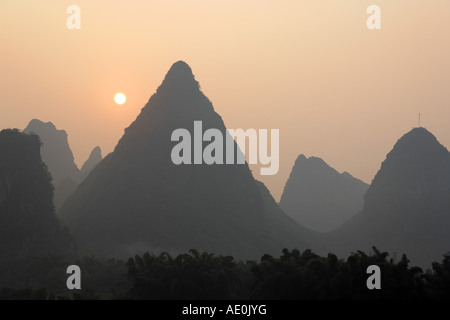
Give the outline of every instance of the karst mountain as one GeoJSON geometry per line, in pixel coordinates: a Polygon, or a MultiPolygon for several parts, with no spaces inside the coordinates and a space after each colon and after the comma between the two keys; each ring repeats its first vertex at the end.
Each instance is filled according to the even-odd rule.
{"type": "MultiPolygon", "coordinates": [[[[229,254],[239,258],[258,258],[265,253],[277,254],[285,247],[306,248],[311,232],[303,228],[281,211],[266,188],[254,179],[247,164],[174,164],[171,157],[172,149],[179,143],[171,139],[175,129],[187,129],[194,138],[194,121],[202,121],[203,131],[212,128],[220,130],[224,136],[228,133],[224,123],[209,99],[202,93],[190,67],[180,60],[171,67],[157,91],[151,97],[135,121],[128,127],[113,152],[104,159],[79,186],[60,211],[61,217],[75,235],[81,251],[102,256],[128,256],[139,252],[150,251],[184,252],[190,248],[220,254],[229,254]]],[[[210,142],[203,142],[203,148],[210,142]]]]}

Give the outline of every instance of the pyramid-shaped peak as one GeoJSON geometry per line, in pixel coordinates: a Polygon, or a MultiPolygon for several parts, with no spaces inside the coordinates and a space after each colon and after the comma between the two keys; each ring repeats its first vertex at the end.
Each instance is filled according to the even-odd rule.
{"type": "Polygon", "coordinates": [[[448,152],[446,148],[440,144],[436,137],[430,132],[426,129],[422,127],[416,127],[407,133],[398,140],[390,154],[400,153],[404,155],[412,156],[420,154],[424,154],[429,155],[432,153],[441,152],[446,153],[448,152]]]}
{"type": "Polygon", "coordinates": [[[185,62],[181,60],[179,60],[173,64],[169,71],[169,73],[174,72],[183,73],[187,73],[191,75],[192,75],[192,70],[189,65],[185,62]]]}
{"type": "Polygon", "coordinates": [[[100,156],[101,158],[101,148],[98,146],[96,146],[92,151],[90,155],[91,157],[93,156],[95,157],[100,156]]]}
{"type": "Polygon", "coordinates": [[[199,83],[196,81],[191,68],[186,62],[182,61],[178,61],[172,65],[165,77],[165,78],[158,91],[162,88],[170,87],[173,88],[181,88],[186,89],[199,88],[199,83]]]}
{"type": "Polygon", "coordinates": [[[418,127],[414,128],[403,136],[401,139],[421,139],[423,140],[428,139],[430,142],[430,140],[437,141],[436,137],[429,131],[426,128],[422,127],[418,127]]]}
{"type": "Polygon", "coordinates": [[[374,179],[365,197],[365,206],[368,208],[379,207],[381,202],[389,204],[396,203],[402,204],[414,201],[407,197],[417,196],[417,194],[435,194],[450,172],[450,155],[447,149],[441,145],[434,135],[426,129],[421,127],[416,127],[401,137],[386,157],[374,179]]]}
{"type": "MultiPolygon", "coordinates": [[[[95,165],[102,160],[102,152],[100,147],[98,146],[96,146],[91,152],[87,160],[83,166],[84,167],[91,162],[94,162],[95,164],[95,165]]],[[[82,169],[83,171],[83,168],[82,169]]]]}
{"type": "MultiPolygon", "coordinates": [[[[238,258],[251,258],[286,247],[298,246],[303,242],[302,229],[280,211],[270,193],[264,193],[258,187],[247,164],[225,165],[208,165],[204,162],[198,165],[174,164],[173,157],[180,143],[173,139],[175,130],[186,129],[195,140],[196,131],[194,121],[201,121],[203,130],[212,128],[226,134],[226,126],[208,98],[202,93],[189,66],[180,60],[171,67],[163,82],[136,119],[127,129],[113,152],[100,162],[66,202],[60,212],[60,216],[77,237],[79,247],[86,252],[107,256],[126,257],[140,252],[153,251],[181,252],[193,248],[218,254],[231,254],[238,258]]],[[[234,142],[232,148],[235,156],[239,146],[234,142]]]]}
{"type": "Polygon", "coordinates": [[[98,145],[91,152],[89,157],[83,165],[81,169],[82,180],[83,179],[88,176],[91,171],[101,162],[103,158],[102,157],[101,149],[98,145]]]}
{"type": "Polygon", "coordinates": [[[306,161],[307,159],[307,157],[303,154],[301,154],[297,157],[296,162],[306,161]]]}
{"type": "Polygon", "coordinates": [[[170,79],[174,79],[195,80],[191,67],[185,62],[180,60],[180,61],[174,63],[169,70],[166,75],[165,80],[170,79]]]}

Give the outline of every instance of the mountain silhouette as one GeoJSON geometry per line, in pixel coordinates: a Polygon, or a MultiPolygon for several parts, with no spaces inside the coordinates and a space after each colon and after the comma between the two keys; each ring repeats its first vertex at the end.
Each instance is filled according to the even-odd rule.
{"type": "Polygon", "coordinates": [[[69,177],[75,180],[79,180],[79,170],[75,163],[73,154],[69,146],[68,140],[68,136],[65,130],[58,130],[53,123],[49,122],[45,123],[34,118],[23,131],[26,133],[34,133],[39,136],[42,143],[42,159],[47,165],[52,176],[55,187],[57,187],[65,178],[69,177]]]}
{"type": "Polygon", "coordinates": [[[75,190],[81,179],[80,171],[75,163],[73,154],[68,143],[68,136],[65,130],[58,130],[52,122],[43,122],[34,118],[22,132],[33,133],[39,136],[42,143],[42,159],[46,164],[52,176],[55,190],[54,202],[57,210],[61,207],[63,203],[67,198],[75,190]]]}
{"type": "Polygon", "coordinates": [[[102,158],[101,148],[98,146],[94,148],[90,154],[90,155],[83,165],[80,171],[81,180],[84,180],[95,167],[101,162],[102,158]]]}
{"type": "Polygon", "coordinates": [[[400,138],[382,164],[364,198],[364,207],[362,211],[339,228],[331,233],[331,247],[339,252],[344,253],[358,249],[365,250],[372,246],[376,246],[380,249],[401,254],[406,253],[413,263],[428,267],[432,261],[439,261],[444,253],[450,250],[450,155],[447,149],[439,143],[435,136],[422,127],[414,129],[400,138]]]}
{"type": "Polygon", "coordinates": [[[340,173],[331,167],[321,159],[316,157],[312,157],[308,158],[301,154],[296,160],[285,187],[280,201],[280,205],[284,212],[295,219],[298,223],[312,230],[323,232],[331,231],[353,216],[361,211],[363,207],[363,197],[369,185],[355,178],[346,172],[340,173]]]}
{"type": "Polygon", "coordinates": [[[61,228],[60,223],[55,214],[53,203],[53,188],[51,182],[51,177],[45,165],[41,160],[39,136],[31,135],[8,129],[0,131],[0,260],[7,260],[47,253],[62,254],[68,254],[73,253],[73,243],[67,230],[61,228]]]}
{"type": "Polygon", "coordinates": [[[216,128],[226,135],[227,131],[222,119],[214,110],[212,103],[202,92],[190,68],[185,62],[179,61],[172,66],[157,91],[150,99],[137,118],[125,131],[114,151],[103,159],[66,202],[61,210],[61,217],[76,235],[81,251],[106,256],[125,256],[145,251],[183,252],[192,248],[220,254],[229,254],[243,258],[255,258],[264,253],[279,253],[283,247],[302,247],[308,239],[309,232],[298,225],[278,208],[270,193],[254,179],[247,164],[224,165],[188,164],[175,165],[171,158],[172,148],[178,143],[171,141],[172,131],[181,128],[187,129],[193,137],[194,121],[202,121],[203,129],[216,128]]]}
{"type": "Polygon", "coordinates": [[[101,148],[97,146],[92,151],[80,170],[76,178],[66,177],[58,186],[55,193],[55,205],[58,211],[60,209],[64,202],[70,195],[74,193],[79,184],[78,180],[79,181],[83,181],[90,173],[102,160],[101,148]]]}

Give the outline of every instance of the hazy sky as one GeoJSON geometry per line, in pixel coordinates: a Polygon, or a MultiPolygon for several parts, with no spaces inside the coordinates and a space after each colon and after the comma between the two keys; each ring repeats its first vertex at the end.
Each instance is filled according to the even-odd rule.
{"type": "Polygon", "coordinates": [[[275,176],[261,177],[278,200],[296,157],[300,154],[321,157],[339,171],[346,171],[369,183],[397,139],[417,124],[418,112],[422,113],[423,123],[445,146],[450,147],[450,0],[280,0],[182,0],[174,1],[128,0],[0,0],[0,128],[16,127],[23,129],[32,118],[53,122],[58,128],[67,130],[77,164],[81,166],[94,146],[100,145],[105,153],[111,152],[125,129],[134,119],[161,82],[172,63],[182,59],[190,65],[205,94],[209,97],[229,128],[280,128],[280,172],[275,176]],[[366,26],[366,7],[374,3],[381,7],[381,30],[368,30],[366,26]],[[73,3],[81,7],[81,30],[69,30],[66,26],[66,8],[73,3]],[[129,100],[122,106],[115,105],[113,98],[116,92],[124,92],[129,100]]]}

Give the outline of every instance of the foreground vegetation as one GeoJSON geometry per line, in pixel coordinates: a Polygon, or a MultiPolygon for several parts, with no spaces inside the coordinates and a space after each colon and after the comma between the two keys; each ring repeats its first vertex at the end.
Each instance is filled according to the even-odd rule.
{"type": "Polygon", "coordinates": [[[324,258],[308,250],[301,252],[295,249],[291,251],[285,249],[278,258],[266,254],[258,261],[235,261],[231,256],[218,256],[208,253],[200,253],[194,250],[174,257],[166,253],[156,255],[148,253],[130,258],[128,262],[112,259],[98,259],[94,257],[85,257],[77,261],[70,262],[61,256],[43,256],[0,263],[0,299],[182,299],[379,299],[450,299],[450,261],[447,257],[440,263],[432,263],[432,269],[425,272],[417,267],[410,267],[406,255],[397,261],[389,257],[388,253],[373,248],[371,255],[360,251],[352,254],[346,260],[338,259],[333,253],[324,258]],[[82,271],[82,290],[70,291],[66,288],[66,267],[71,264],[78,264],[82,271]],[[366,270],[369,265],[378,265],[381,270],[381,290],[368,290],[366,284],[368,276],[366,270]]]}

